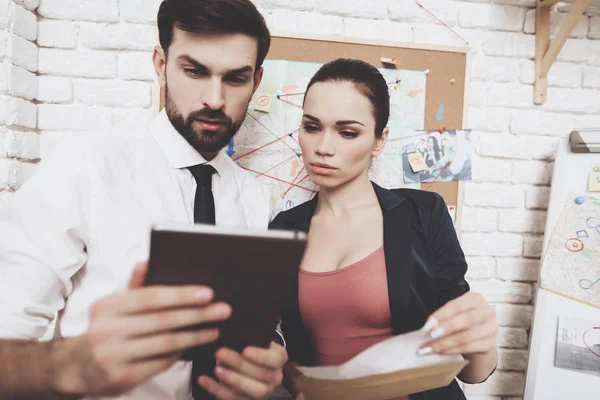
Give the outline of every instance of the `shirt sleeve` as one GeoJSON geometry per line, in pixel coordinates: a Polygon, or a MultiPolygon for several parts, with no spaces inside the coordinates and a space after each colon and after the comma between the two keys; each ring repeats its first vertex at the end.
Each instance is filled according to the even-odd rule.
{"type": "Polygon", "coordinates": [[[436,285],[438,289],[438,308],[449,301],[462,295],[470,290],[469,286],[465,279],[465,275],[467,270],[467,265],[464,254],[461,247],[450,215],[444,200],[439,194],[434,193],[435,199],[432,206],[429,233],[434,260],[434,266],[436,278],[436,285]]]}
{"type": "Polygon", "coordinates": [[[58,311],[62,309],[73,287],[71,279],[86,262],[86,245],[88,234],[86,215],[89,205],[89,182],[85,157],[82,153],[82,148],[74,143],[64,143],[38,164],[35,174],[12,196],[11,195],[0,211],[0,337],[12,339],[39,339],[45,332],[58,311]]]}

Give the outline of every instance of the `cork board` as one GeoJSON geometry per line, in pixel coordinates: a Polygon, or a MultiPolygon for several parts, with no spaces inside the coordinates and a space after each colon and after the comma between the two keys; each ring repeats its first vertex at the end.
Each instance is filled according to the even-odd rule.
{"type": "MultiPolygon", "coordinates": [[[[426,83],[424,130],[436,130],[444,127],[448,129],[463,129],[468,48],[458,47],[418,46],[411,44],[400,44],[393,42],[356,39],[343,37],[274,34],[267,59],[324,63],[340,57],[361,59],[379,68],[390,67],[381,63],[381,58],[396,57],[396,69],[429,70],[426,83]],[[444,104],[443,119],[439,122],[435,119],[439,104],[444,104]]],[[[462,185],[456,181],[450,182],[421,183],[421,189],[439,193],[449,205],[456,206],[456,223],[461,220],[460,216],[462,200],[462,185]]],[[[161,92],[160,107],[163,108],[164,97],[161,92]]]]}

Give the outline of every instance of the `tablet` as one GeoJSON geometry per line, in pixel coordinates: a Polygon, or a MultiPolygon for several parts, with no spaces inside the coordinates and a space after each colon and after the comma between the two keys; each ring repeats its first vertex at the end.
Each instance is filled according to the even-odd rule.
{"type": "Polygon", "coordinates": [[[297,283],[299,267],[305,250],[307,236],[304,232],[271,230],[258,231],[199,224],[173,223],[164,223],[153,226],[151,233],[149,266],[145,285],[206,285],[214,290],[214,301],[224,301],[231,305],[232,313],[228,320],[220,323],[202,325],[194,328],[218,327],[220,334],[217,343],[201,346],[188,350],[182,358],[189,360],[208,356],[212,357],[217,349],[225,346],[241,352],[248,345],[268,348],[277,335],[275,330],[283,308],[297,283]]]}

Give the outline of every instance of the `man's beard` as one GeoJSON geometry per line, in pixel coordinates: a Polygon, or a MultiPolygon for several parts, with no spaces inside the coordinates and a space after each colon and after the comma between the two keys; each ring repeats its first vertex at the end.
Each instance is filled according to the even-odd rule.
{"type": "Polygon", "coordinates": [[[174,127],[191,146],[201,153],[216,153],[226,146],[237,132],[242,124],[243,120],[235,122],[221,110],[214,110],[207,108],[191,112],[185,119],[176,106],[168,91],[168,87],[165,87],[166,102],[165,107],[168,118],[174,127]],[[198,119],[211,119],[218,120],[223,126],[217,130],[194,129],[193,122],[198,119]]]}

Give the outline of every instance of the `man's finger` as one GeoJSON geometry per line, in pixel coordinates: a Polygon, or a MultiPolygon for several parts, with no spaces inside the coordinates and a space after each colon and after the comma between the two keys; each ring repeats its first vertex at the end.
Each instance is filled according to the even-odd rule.
{"type": "Polygon", "coordinates": [[[245,349],[242,354],[248,359],[258,365],[273,369],[281,369],[286,364],[288,357],[286,350],[280,345],[272,341],[269,349],[260,348],[251,346],[245,349]]]}
{"type": "Polygon", "coordinates": [[[281,381],[282,377],[281,367],[278,369],[274,369],[256,364],[240,354],[232,350],[225,348],[217,350],[216,358],[220,365],[222,365],[247,377],[261,382],[272,383],[281,381]]]}
{"type": "Polygon", "coordinates": [[[187,306],[195,306],[209,304],[213,297],[213,292],[211,288],[204,286],[149,286],[111,295],[102,299],[95,304],[92,313],[105,314],[114,314],[116,309],[121,314],[140,314],[162,310],[187,306]]]}
{"type": "Polygon", "coordinates": [[[132,360],[136,361],[148,358],[161,357],[179,352],[183,352],[188,349],[199,345],[212,343],[218,339],[219,333],[217,329],[210,329],[206,330],[174,332],[140,338],[127,342],[127,346],[121,350],[123,357],[128,360],[132,360]]]}
{"type": "Polygon", "coordinates": [[[255,380],[241,374],[236,371],[221,366],[217,366],[215,372],[220,381],[226,384],[235,392],[255,399],[260,398],[261,399],[267,397],[270,393],[270,387],[277,387],[274,384],[270,385],[267,383],[255,380]]]}
{"type": "Polygon", "coordinates": [[[218,399],[221,400],[245,400],[249,398],[236,393],[230,388],[218,382],[207,376],[202,376],[198,378],[198,383],[207,391],[218,399]]]}
{"type": "Polygon", "coordinates": [[[141,262],[136,265],[133,272],[129,282],[128,288],[131,289],[140,288],[144,286],[145,278],[147,273],[148,263],[146,260],[145,262],[141,262]]]}

